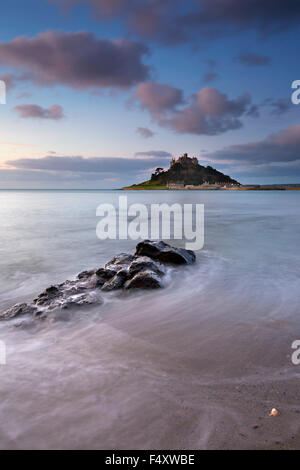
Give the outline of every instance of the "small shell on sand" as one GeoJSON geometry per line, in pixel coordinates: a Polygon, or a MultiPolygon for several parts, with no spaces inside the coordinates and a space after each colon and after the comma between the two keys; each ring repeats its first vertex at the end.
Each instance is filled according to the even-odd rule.
{"type": "Polygon", "coordinates": [[[273,408],[269,414],[269,416],[275,416],[275,417],[279,415],[279,411],[275,408],[273,408]]]}

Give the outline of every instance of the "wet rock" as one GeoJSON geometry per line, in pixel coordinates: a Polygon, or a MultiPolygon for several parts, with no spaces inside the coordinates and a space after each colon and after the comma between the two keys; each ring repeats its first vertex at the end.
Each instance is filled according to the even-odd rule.
{"type": "Polygon", "coordinates": [[[156,273],[161,276],[165,274],[165,268],[159,263],[146,256],[142,256],[134,259],[130,265],[129,270],[129,277],[132,277],[136,274],[141,271],[150,270],[156,273]]]}
{"type": "Polygon", "coordinates": [[[156,272],[149,270],[145,270],[139,272],[126,282],[124,286],[126,290],[138,288],[145,289],[154,289],[161,288],[162,286],[161,276],[159,276],[156,272]]]}
{"type": "Polygon", "coordinates": [[[105,269],[113,271],[115,273],[121,270],[128,270],[131,263],[134,259],[134,256],[126,253],[121,253],[115,257],[105,265],[105,269]]]}
{"type": "Polygon", "coordinates": [[[48,314],[56,310],[62,310],[69,309],[75,306],[84,306],[103,303],[100,291],[106,292],[121,289],[156,289],[162,287],[162,279],[167,269],[160,263],[173,264],[189,264],[195,261],[195,255],[192,251],[175,248],[163,242],[156,242],[145,240],[137,245],[135,256],[126,253],[122,253],[116,256],[102,268],[80,272],[75,280],[68,280],[60,284],[51,286],[46,289],[30,304],[22,303],[14,306],[0,314],[0,320],[6,320],[23,315],[31,315],[31,319],[46,318],[48,314]]]}
{"type": "Polygon", "coordinates": [[[126,281],[127,277],[127,271],[125,270],[121,270],[115,274],[114,277],[109,280],[103,285],[102,290],[103,291],[110,291],[122,288],[124,285],[126,281]]]}
{"type": "Polygon", "coordinates": [[[83,289],[94,289],[92,288],[100,287],[105,283],[108,278],[105,274],[105,270],[102,268],[98,270],[96,270],[84,271],[77,276],[77,283],[75,280],[75,284],[76,284],[78,288],[83,289]]]}
{"type": "Polygon", "coordinates": [[[62,295],[62,293],[58,286],[53,285],[48,288],[37,297],[33,302],[38,306],[45,306],[50,305],[53,300],[62,295]]]}
{"type": "Polygon", "coordinates": [[[99,268],[96,272],[95,274],[100,278],[104,280],[104,282],[108,281],[110,279],[116,274],[116,270],[103,268],[99,268]]]}
{"type": "Polygon", "coordinates": [[[136,250],[135,256],[147,256],[153,259],[162,263],[179,264],[191,264],[195,262],[196,258],[195,254],[193,251],[180,248],[176,248],[169,245],[162,241],[159,242],[147,240],[145,240],[137,245],[136,250]]]}
{"type": "Polygon", "coordinates": [[[53,308],[57,308],[58,307],[64,309],[70,308],[75,306],[90,305],[99,304],[99,305],[103,303],[103,299],[102,298],[98,293],[93,292],[89,292],[87,293],[83,293],[67,297],[64,298],[59,300],[58,303],[57,307],[53,306],[53,308]]]}
{"type": "Polygon", "coordinates": [[[103,277],[96,274],[93,275],[84,281],[82,282],[77,283],[76,286],[78,290],[93,289],[101,287],[106,281],[107,280],[103,277]]]}
{"type": "MultiPolygon", "coordinates": [[[[80,306],[95,303],[102,303],[102,299],[94,293],[93,289],[97,288],[99,280],[96,275],[92,274],[91,276],[82,274],[80,279],[73,281],[67,281],[57,286],[52,286],[48,288],[34,300],[35,305],[40,309],[36,311],[36,316],[40,316],[41,311],[44,315],[47,311],[52,311],[56,309],[64,309],[76,305],[80,306]]],[[[104,279],[100,284],[101,287],[104,283],[104,279]]]]}
{"type": "Polygon", "coordinates": [[[39,316],[41,315],[46,316],[47,312],[51,312],[58,309],[65,309],[77,306],[97,304],[103,303],[103,300],[97,292],[91,291],[93,292],[78,293],[71,295],[64,294],[60,296],[55,299],[48,305],[46,309],[45,308],[38,311],[35,316],[39,316]]]}
{"type": "Polygon", "coordinates": [[[89,271],[84,271],[78,274],[77,279],[82,280],[86,280],[93,276],[95,274],[95,270],[91,270],[89,271]]]}
{"type": "Polygon", "coordinates": [[[10,319],[24,315],[33,314],[38,310],[35,306],[29,305],[25,303],[19,303],[8,309],[0,314],[0,320],[6,320],[10,319]]]}

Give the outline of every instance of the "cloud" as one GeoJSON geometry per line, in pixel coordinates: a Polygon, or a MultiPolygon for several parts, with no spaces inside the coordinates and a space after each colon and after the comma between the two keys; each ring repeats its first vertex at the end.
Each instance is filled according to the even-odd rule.
{"type": "Polygon", "coordinates": [[[162,160],[167,156],[166,152],[156,152],[149,153],[145,152],[145,156],[148,156],[152,158],[139,158],[101,157],[85,158],[81,156],[48,156],[41,158],[23,158],[15,160],[9,160],[4,163],[7,165],[17,169],[46,171],[82,173],[108,173],[113,175],[118,174],[132,172],[143,171],[162,164],[162,160]]]}
{"type": "Polygon", "coordinates": [[[258,32],[264,36],[277,33],[297,25],[300,17],[300,5],[298,0],[290,0],[288,7],[285,0],[242,0],[204,0],[196,2],[194,9],[178,18],[178,22],[179,26],[194,33],[196,29],[199,36],[209,38],[214,38],[226,35],[235,32],[239,32],[243,30],[253,30],[258,32]]]}
{"type": "Polygon", "coordinates": [[[295,125],[270,135],[265,139],[259,141],[236,145],[232,145],[216,152],[206,154],[206,158],[214,161],[219,160],[243,163],[254,165],[272,164],[280,162],[280,163],[295,162],[300,159],[300,125],[295,125]]]}
{"type": "Polygon", "coordinates": [[[248,116],[256,118],[260,116],[259,107],[258,105],[254,104],[252,105],[251,105],[246,113],[246,116],[248,116]]]}
{"type": "Polygon", "coordinates": [[[269,65],[271,61],[270,57],[268,57],[258,53],[244,52],[238,55],[235,59],[235,61],[243,64],[247,66],[252,67],[264,66],[269,65]]]}
{"type": "Polygon", "coordinates": [[[140,83],[137,87],[134,97],[139,101],[142,108],[148,110],[154,117],[158,117],[166,111],[174,110],[177,106],[184,103],[183,95],[183,91],[177,88],[175,88],[167,84],[162,84],[152,81],[148,82],[140,83]]]}
{"type": "Polygon", "coordinates": [[[112,16],[118,13],[124,9],[122,8],[129,6],[132,0],[49,0],[53,3],[62,4],[66,7],[71,7],[80,4],[87,4],[93,7],[93,11],[97,13],[98,15],[107,17],[112,16]]]}
{"type": "Polygon", "coordinates": [[[156,39],[165,43],[177,43],[182,42],[185,38],[184,28],[180,27],[177,21],[177,12],[176,8],[180,6],[181,0],[81,0],[52,0],[52,2],[58,3],[66,6],[87,5],[92,9],[93,17],[106,22],[109,17],[123,20],[129,31],[145,39],[156,39]]]}
{"type": "Polygon", "coordinates": [[[300,5],[298,0],[290,0],[287,6],[286,0],[196,0],[188,3],[188,8],[182,8],[182,1],[177,0],[121,0],[56,0],[57,2],[72,5],[80,4],[89,6],[93,11],[94,16],[103,21],[109,16],[121,20],[126,24],[129,31],[143,38],[158,41],[167,44],[176,44],[192,40],[214,38],[246,30],[253,30],[264,36],[277,33],[287,29],[297,26],[300,18],[300,5]]]}
{"type": "Polygon", "coordinates": [[[258,116],[258,106],[251,104],[251,96],[247,93],[235,99],[230,100],[227,95],[220,92],[215,88],[203,88],[187,100],[189,102],[185,106],[181,107],[185,102],[182,90],[178,89],[166,84],[161,84],[154,82],[146,82],[138,85],[137,89],[134,96],[140,103],[141,107],[148,110],[160,126],[164,126],[170,128],[175,132],[201,135],[215,135],[242,127],[242,123],[239,118],[245,115],[256,117],[258,116]]]}
{"type": "Polygon", "coordinates": [[[4,75],[0,75],[0,81],[2,81],[5,83],[6,89],[6,90],[10,90],[14,88],[16,85],[16,79],[14,75],[10,74],[2,74],[4,75]]]}
{"type": "Polygon", "coordinates": [[[172,154],[168,152],[160,150],[156,151],[154,150],[150,150],[148,151],[136,152],[135,154],[136,158],[138,156],[143,156],[161,158],[168,158],[172,157],[172,154]]]}
{"type": "Polygon", "coordinates": [[[257,111],[256,107],[251,104],[251,96],[247,93],[235,99],[229,99],[226,94],[222,93],[215,88],[203,88],[194,95],[189,98],[189,103],[180,109],[176,106],[183,102],[182,92],[180,94],[178,89],[176,95],[172,91],[172,86],[170,91],[169,96],[173,98],[166,103],[160,101],[160,94],[156,97],[156,88],[152,90],[151,94],[145,96],[149,99],[143,101],[143,107],[149,109],[153,116],[157,121],[159,125],[169,127],[175,132],[200,135],[215,135],[242,127],[242,123],[240,119],[243,115],[250,115],[254,116],[257,111]],[[173,97],[177,96],[177,100],[173,97]]]}
{"type": "Polygon", "coordinates": [[[180,0],[150,0],[137,3],[133,6],[134,1],[130,10],[127,16],[127,27],[136,34],[144,39],[154,39],[167,44],[177,44],[186,41],[187,37],[185,29],[178,22],[179,17],[175,8],[180,7],[180,0]]]}
{"type": "Polygon", "coordinates": [[[17,98],[20,99],[28,98],[32,96],[32,94],[28,92],[21,92],[23,93],[19,94],[17,98]]]}
{"type": "Polygon", "coordinates": [[[154,134],[150,129],[142,127],[138,127],[136,130],[136,131],[141,137],[146,138],[150,138],[154,136],[154,134]]]}
{"type": "Polygon", "coordinates": [[[219,74],[215,72],[208,72],[203,75],[203,79],[202,79],[204,83],[210,83],[216,79],[218,78],[219,74]]]}
{"type": "Polygon", "coordinates": [[[94,173],[80,173],[64,172],[44,171],[13,169],[4,169],[0,168],[0,180],[1,188],[6,189],[4,188],[10,189],[14,188],[19,189],[25,188],[26,189],[44,189],[48,188],[50,189],[59,188],[64,189],[85,188],[90,189],[94,187],[98,189],[101,188],[110,188],[113,186],[122,186],[128,183],[127,177],[121,183],[117,175],[113,177],[108,174],[94,173]],[[112,184],[112,179],[119,182],[116,184],[112,184]]]}
{"type": "Polygon", "coordinates": [[[46,86],[59,84],[68,86],[77,89],[99,88],[112,87],[122,89],[128,88],[148,78],[149,74],[149,67],[142,62],[143,57],[148,53],[147,47],[143,44],[125,39],[99,39],[90,32],[83,31],[75,33],[48,32],[40,34],[33,38],[18,37],[7,43],[0,42],[0,64],[19,69],[26,73],[27,78],[32,80],[35,84],[46,86]]]}
{"type": "Polygon", "coordinates": [[[213,59],[206,59],[205,62],[207,70],[206,73],[203,74],[202,81],[206,84],[213,82],[213,81],[219,77],[219,74],[215,71],[217,64],[215,60],[213,59]]]}
{"type": "Polygon", "coordinates": [[[55,104],[47,108],[43,108],[40,106],[33,104],[28,104],[24,105],[15,106],[14,110],[18,112],[21,118],[37,118],[42,119],[59,120],[65,117],[64,115],[63,108],[59,105],[55,104]]]}
{"type": "Polygon", "coordinates": [[[270,102],[270,106],[273,108],[271,112],[271,114],[277,115],[281,115],[291,109],[292,105],[291,100],[286,98],[281,98],[270,102]]]}

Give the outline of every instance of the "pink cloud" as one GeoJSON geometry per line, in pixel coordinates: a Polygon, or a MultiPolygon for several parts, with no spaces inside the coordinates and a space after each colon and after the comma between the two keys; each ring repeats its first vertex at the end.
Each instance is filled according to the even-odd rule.
{"type": "Polygon", "coordinates": [[[166,84],[161,84],[154,82],[148,82],[139,84],[134,97],[140,102],[141,107],[148,110],[160,126],[165,126],[171,128],[174,132],[202,135],[215,135],[242,127],[242,123],[240,119],[244,114],[257,116],[257,107],[251,104],[251,96],[247,93],[235,99],[229,99],[226,94],[222,93],[215,88],[203,88],[194,95],[189,98],[188,104],[184,105],[183,91],[166,84]]]}
{"type": "Polygon", "coordinates": [[[28,104],[26,105],[20,105],[15,107],[14,110],[18,112],[21,118],[35,118],[55,120],[59,120],[64,118],[63,108],[57,104],[53,105],[48,108],[43,108],[40,106],[33,104],[28,104]]]}
{"type": "Polygon", "coordinates": [[[167,84],[161,84],[153,81],[139,84],[137,88],[135,93],[135,97],[140,103],[141,107],[150,111],[154,116],[158,116],[166,111],[173,110],[178,105],[184,103],[183,96],[183,91],[179,89],[173,87],[167,84]]]}

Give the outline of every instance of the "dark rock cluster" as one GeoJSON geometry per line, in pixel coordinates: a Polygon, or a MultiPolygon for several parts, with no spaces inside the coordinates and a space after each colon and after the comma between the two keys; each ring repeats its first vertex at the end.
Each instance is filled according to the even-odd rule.
{"type": "Polygon", "coordinates": [[[0,320],[5,320],[26,315],[31,315],[36,318],[58,309],[67,309],[73,306],[84,306],[103,303],[102,293],[121,289],[125,291],[133,289],[156,289],[162,287],[162,279],[166,272],[166,266],[194,263],[196,258],[193,251],[172,247],[162,241],[158,242],[146,240],[137,245],[135,255],[123,253],[116,256],[103,267],[93,270],[81,272],[73,282],[68,280],[60,284],[50,286],[29,304],[23,303],[15,305],[0,314],[0,320]]]}

